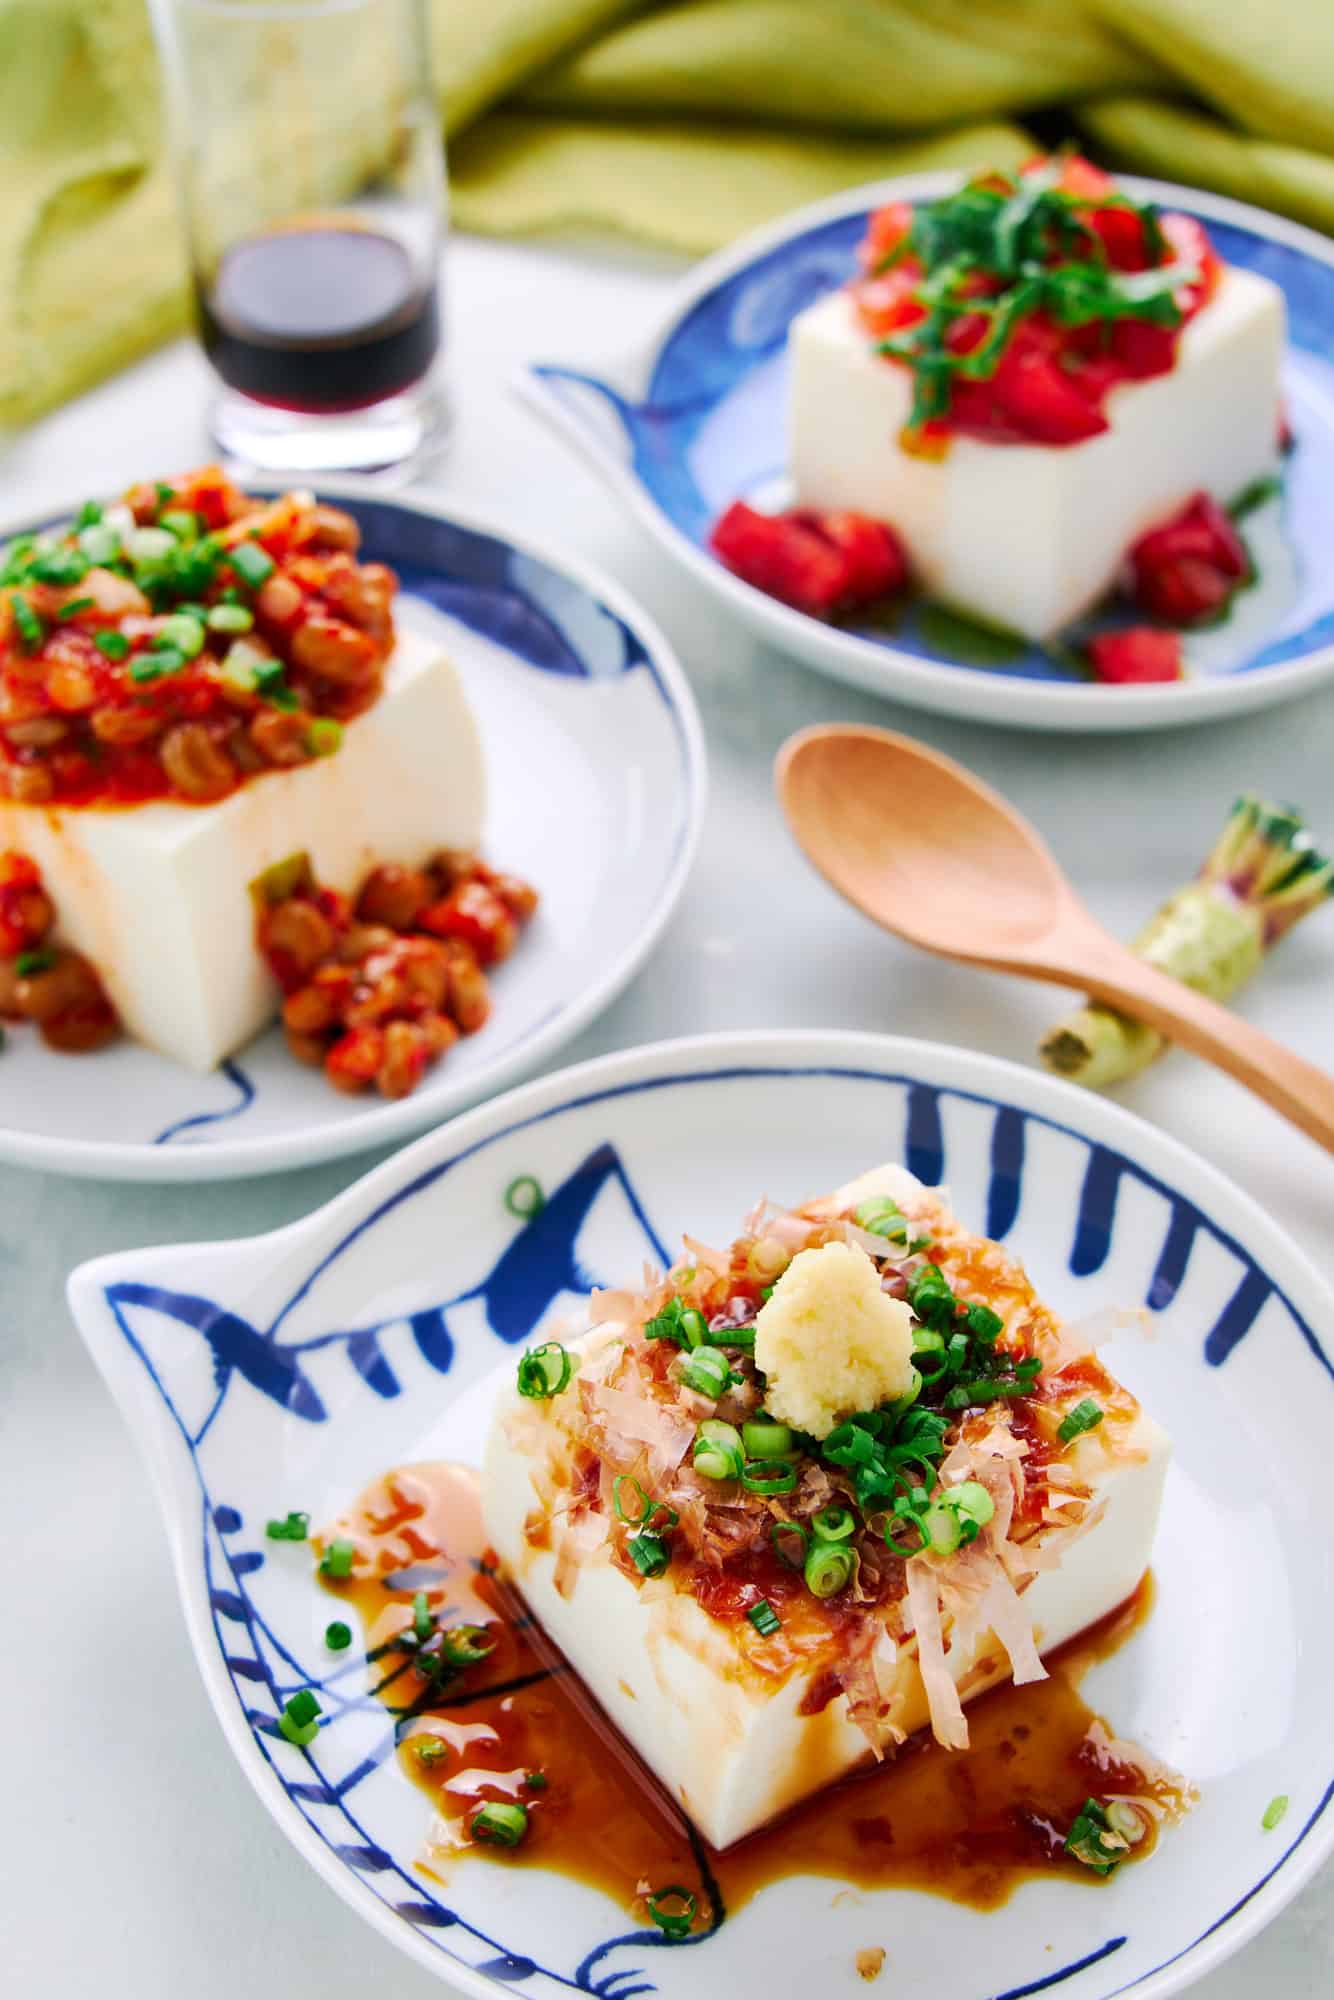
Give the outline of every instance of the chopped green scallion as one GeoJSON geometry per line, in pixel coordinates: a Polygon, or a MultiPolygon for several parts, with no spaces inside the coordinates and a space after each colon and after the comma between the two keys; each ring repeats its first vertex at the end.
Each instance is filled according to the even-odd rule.
{"type": "Polygon", "coordinates": [[[782,1622],[771,1603],[766,1599],[762,1599],[747,1610],[748,1620],[762,1637],[769,1637],[781,1629],[782,1622]]]}
{"type": "Polygon", "coordinates": [[[318,758],[332,756],[339,750],[342,744],[344,732],[342,723],[333,718],[316,717],[309,724],[306,736],[306,746],[311,755],[318,758]]]}
{"type": "Polygon", "coordinates": [[[332,1621],[326,1628],[324,1637],[326,1647],[333,1652],[345,1650],[351,1645],[353,1635],[350,1627],[344,1621],[332,1621]]]}
{"type": "Polygon", "coordinates": [[[243,541],[229,551],[228,560],[241,581],[253,589],[258,589],[273,572],[276,566],[274,559],[257,541],[243,541]]]}
{"type": "Polygon", "coordinates": [[[1098,1403],[1091,1398],[1085,1398],[1070,1411],[1059,1425],[1057,1435],[1062,1443],[1069,1443],[1079,1436],[1097,1427],[1104,1419],[1105,1412],[1098,1403]]]}
{"type": "Polygon", "coordinates": [[[300,1542],[306,1540],[308,1536],[310,1517],[307,1512],[291,1511],[284,1518],[270,1520],[266,1525],[266,1537],[271,1540],[300,1542]]]}
{"type": "Polygon", "coordinates": [[[1262,1817],[1262,1828],[1266,1831],[1272,1831],[1277,1827],[1286,1814],[1290,1803],[1288,1795],[1277,1795],[1268,1804],[1262,1817]]]}
{"type": "Polygon", "coordinates": [[[39,948],[22,952],[16,956],[15,971],[19,978],[30,978],[50,970],[55,963],[53,951],[39,948]]]}
{"type": "Polygon", "coordinates": [[[545,1205],[545,1197],[540,1182],[530,1174],[517,1176],[506,1188],[503,1199],[506,1210],[519,1221],[531,1221],[541,1213],[545,1205]]]}
{"type": "Polygon", "coordinates": [[[752,1460],[787,1457],[795,1448],[795,1437],[790,1427],[767,1418],[758,1418],[743,1423],[741,1431],[746,1457],[752,1460]]]}
{"type": "Polygon", "coordinates": [[[528,1814],[525,1807],[516,1803],[488,1802],[481,1807],[472,1820],[470,1830],[474,1841],[515,1849],[523,1840],[528,1830],[528,1814]]]}
{"type": "Polygon", "coordinates": [[[741,1478],[745,1467],[745,1455],[741,1435],[734,1426],[717,1420],[709,1420],[699,1425],[693,1450],[693,1468],[704,1477],[718,1481],[741,1478]]]}
{"type": "Polygon", "coordinates": [[[520,1358],[517,1368],[517,1387],[520,1395],[531,1400],[548,1400],[559,1394],[568,1386],[574,1371],[574,1364],[568,1350],[558,1341],[549,1341],[528,1351],[520,1358]]]}
{"type": "Polygon", "coordinates": [[[647,1579],[653,1579],[665,1573],[671,1563],[671,1549],[660,1535],[644,1531],[634,1536],[625,1544],[637,1569],[647,1579]]]}
{"type": "Polygon", "coordinates": [[[346,1579],[351,1575],[356,1552],[355,1544],[349,1539],[337,1538],[329,1543],[320,1560],[319,1569],[321,1575],[336,1580],[346,1579]]]}
{"type": "Polygon", "coordinates": [[[698,1393],[716,1400],[725,1393],[735,1379],[726,1355],[715,1347],[704,1345],[691,1350],[683,1357],[680,1378],[684,1385],[698,1393]]]}
{"type": "Polygon", "coordinates": [[[847,1587],[856,1575],[859,1560],[856,1552],[846,1543],[835,1544],[816,1541],[810,1550],[804,1566],[804,1574],[807,1587],[815,1597],[821,1600],[831,1598],[847,1587]]]}
{"type": "Polygon", "coordinates": [[[125,660],[130,650],[130,641],[124,633],[114,630],[95,632],[93,643],[106,658],[116,662],[125,660]]]}
{"type": "Polygon", "coordinates": [[[669,1938],[684,1938],[690,1933],[697,1911],[697,1900],[693,1893],[678,1884],[648,1894],[646,1905],[652,1921],[669,1938]]]}
{"type": "Polygon", "coordinates": [[[765,1496],[779,1496],[794,1490],[798,1482],[798,1470],[790,1460],[776,1459],[758,1459],[745,1462],[741,1474],[742,1484],[745,1490],[765,1496]]]}
{"type": "Polygon", "coordinates": [[[287,1701],[278,1718],[278,1727],[285,1738],[297,1747],[305,1747],[315,1739],[319,1730],[317,1718],[321,1712],[321,1706],[312,1689],[306,1688],[300,1690],[287,1701]]]}

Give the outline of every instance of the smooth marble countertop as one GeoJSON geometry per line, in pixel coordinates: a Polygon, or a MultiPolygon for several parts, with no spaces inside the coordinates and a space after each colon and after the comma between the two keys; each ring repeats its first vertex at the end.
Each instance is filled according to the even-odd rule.
{"type": "MultiPolygon", "coordinates": [[[[8,1642],[0,1650],[0,1711],[9,1723],[0,1826],[0,1986],[47,2000],[234,2000],[239,1992],[297,2000],[361,2000],[373,1990],[424,2000],[443,1989],[355,1918],[299,1859],[258,1804],[227,1750],[193,1669],[148,1479],[68,1319],[62,1285],[72,1265],[113,1247],[249,1233],[296,1218],[372,1164],[369,1157],[259,1181],[165,1188],[79,1182],[0,1168],[0,1567],[8,1642]]],[[[604,248],[503,245],[460,239],[448,262],[456,437],[431,486],[601,563],[642,599],[677,645],[701,702],[711,762],[711,800],[701,854],[678,914],[634,986],[567,1051],[571,1060],[663,1036],[723,1028],[802,1026],[904,1031],[1030,1062],[1037,1037],[1063,1003],[1055,991],[952,967],[884,937],[833,897],[795,854],[771,795],[771,757],[789,732],[816,721],[857,719],[909,731],[968,762],[1033,818],[1099,917],[1126,935],[1199,864],[1236,792],[1249,787],[1304,803],[1328,838],[1334,836],[1334,689],[1245,719],[1153,735],[1069,737],[1005,732],[912,712],[826,681],[752,642],[679,572],[511,395],[508,380],[526,357],[595,362],[651,322],[680,266],[604,248]]],[[[205,364],[183,341],[26,432],[0,460],[0,516],[10,521],[204,457],[205,364]]],[[[1123,1092],[1123,1101],[1219,1165],[1284,1222],[1324,1271],[1334,1274],[1334,1162],[1228,1079],[1176,1055],[1123,1092]]],[[[1197,1986],[1201,2000],[1313,2000],[1334,1990],[1334,1869],[1328,1867],[1262,1937],[1197,1986]]],[[[1245,994],[1241,1010],[1321,1064],[1332,1060],[1334,913],[1299,928],[1245,994]]]]}

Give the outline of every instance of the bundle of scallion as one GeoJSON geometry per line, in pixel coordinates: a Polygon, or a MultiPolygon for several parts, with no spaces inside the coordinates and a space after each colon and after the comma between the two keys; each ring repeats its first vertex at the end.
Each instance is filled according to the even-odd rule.
{"type": "MultiPolygon", "coordinates": [[[[1197,878],[1168,899],[1134,940],[1132,948],[1142,959],[1216,1001],[1226,1001],[1255,973],[1266,954],[1291,927],[1334,892],[1334,863],[1318,853],[1297,808],[1273,806],[1251,793],[1241,796],[1197,878]]],[[[1164,1050],[1165,1038],[1152,1028],[1103,1005],[1087,1004],[1060,1021],[1041,1041],[1039,1053],[1048,1069],[1091,1087],[1103,1087],[1136,1076],[1164,1050]]]]}

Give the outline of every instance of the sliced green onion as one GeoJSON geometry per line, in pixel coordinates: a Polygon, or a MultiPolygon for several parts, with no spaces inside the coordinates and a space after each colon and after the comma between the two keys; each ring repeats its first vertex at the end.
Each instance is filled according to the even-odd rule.
{"type": "Polygon", "coordinates": [[[704,1345],[690,1351],[681,1369],[681,1381],[691,1389],[715,1400],[724,1394],[735,1378],[725,1354],[715,1347],[704,1345]]]}
{"type": "Polygon", "coordinates": [[[179,671],[186,665],[186,656],[178,648],[164,645],[155,647],[152,651],[139,654],[132,662],[129,669],[130,679],[140,684],[150,683],[179,671]]]}
{"type": "Polygon", "coordinates": [[[351,1540],[339,1538],[330,1542],[319,1563],[320,1574],[333,1579],[345,1579],[351,1575],[357,1548],[351,1540]]]}
{"type": "Polygon", "coordinates": [[[517,1368],[517,1387],[520,1395],[531,1400],[549,1400],[565,1390],[574,1372],[572,1359],[568,1351],[559,1341],[548,1341],[536,1348],[529,1350],[520,1358],[517,1368]]]}
{"type": "Polygon", "coordinates": [[[15,961],[15,970],[19,978],[33,977],[50,970],[55,963],[54,953],[48,949],[40,948],[19,953],[15,961]]]}
{"type": "Polygon", "coordinates": [[[696,1308],[686,1307],[679,1316],[679,1338],[683,1339],[684,1343],[693,1349],[707,1343],[709,1336],[708,1325],[702,1313],[696,1308]]]}
{"type": "Polygon", "coordinates": [[[803,1524],[788,1520],[773,1520],[770,1525],[770,1539],[775,1553],[786,1566],[793,1569],[803,1569],[809,1548],[811,1538],[803,1524]],[[791,1546],[792,1541],[796,1544],[795,1553],[791,1546]]]}
{"type": "Polygon", "coordinates": [[[545,1205],[545,1198],[541,1185],[533,1175],[527,1174],[516,1177],[506,1188],[503,1198],[505,1209],[518,1220],[531,1221],[541,1213],[545,1205]]]}
{"type": "Polygon", "coordinates": [[[198,539],[203,527],[201,517],[192,510],[186,509],[169,508],[158,515],[158,524],[179,541],[192,542],[198,539]]]}
{"type": "Polygon", "coordinates": [[[240,542],[227,553],[232,567],[243,583],[257,590],[273,572],[276,566],[274,559],[258,542],[253,540],[240,542]]]}
{"type": "Polygon", "coordinates": [[[82,550],[76,547],[58,546],[36,553],[28,563],[28,575],[35,580],[56,586],[65,586],[79,583],[87,573],[89,562],[82,550]]]}
{"type": "Polygon", "coordinates": [[[261,678],[267,671],[276,669],[277,678],[281,678],[282,670],[281,664],[259,645],[243,637],[233,640],[221,662],[221,671],[225,678],[246,692],[256,691],[263,684],[261,678]]]}
{"type": "Polygon", "coordinates": [[[288,1700],[278,1717],[278,1726],[284,1737],[298,1747],[304,1747],[314,1740],[318,1733],[319,1725],[316,1719],[322,1711],[320,1704],[312,1689],[306,1688],[299,1691],[288,1700]]]}
{"type": "Polygon", "coordinates": [[[1070,1443],[1077,1437],[1097,1427],[1103,1421],[1105,1413],[1101,1406],[1091,1398],[1085,1398],[1070,1411],[1059,1425],[1057,1435],[1062,1443],[1070,1443]]]}
{"type": "Polygon", "coordinates": [[[939,1267],[933,1263],[928,1263],[908,1279],[908,1299],[914,1313],[928,1325],[936,1326],[941,1319],[949,1320],[953,1318],[955,1303],[953,1292],[939,1267]]]}
{"type": "Polygon", "coordinates": [[[470,1830],[473,1840],[515,1849],[523,1840],[528,1830],[528,1814],[525,1807],[516,1803],[488,1802],[481,1807],[472,1820],[470,1830]]]}
{"type": "Polygon", "coordinates": [[[332,1621],[326,1628],[324,1637],[326,1646],[329,1650],[338,1651],[346,1650],[351,1644],[353,1635],[350,1627],[344,1621],[332,1621]]]}
{"type": "Polygon", "coordinates": [[[918,1553],[932,1552],[941,1555],[950,1555],[957,1551],[964,1539],[960,1517],[951,1509],[938,1500],[914,1518],[923,1538],[923,1547],[918,1553]]]}
{"type": "Polygon", "coordinates": [[[740,1430],[747,1459],[781,1458],[790,1455],[795,1447],[795,1436],[789,1426],[764,1418],[744,1422],[740,1430]]]}
{"type": "Polygon", "coordinates": [[[435,1621],[429,1608],[426,1590],[419,1590],[414,1594],[413,1605],[413,1630],[419,1641],[424,1641],[430,1637],[435,1629],[435,1621]]]}
{"type": "Polygon", "coordinates": [[[693,1453],[693,1464],[696,1471],[706,1478],[719,1481],[741,1478],[745,1464],[745,1454],[740,1434],[734,1426],[718,1420],[708,1420],[698,1427],[693,1453]]]}
{"type": "Polygon", "coordinates": [[[849,1508],[842,1506],[830,1506],[811,1516],[810,1529],[817,1542],[829,1544],[837,1544],[850,1540],[856,1532],[856,1518],[849,1508]]]}
{"type": "Polygon", "coordinates": [[[660,1311],[644,1324],[643,1333],[646,1340],[668,1339],[683,1347],[693,1345],[682,1331],[681,1324],[686,1308],[678,1295],[668,1299],[660,1311]]]}
{"type": "Polygon", "coordinates": [[[1288,1795],[1277,1795],[1268,1804],[1262,1817],[1262,1828],[1267,1831],[1273,1831],[1285,1816],[1290,1803],[1288,1795]]]}
{"type": "Polygon", "coordinates": [[[76,539],[79,547],[91,566],[104,567],[120,559],[121,553],[121,541],[113,527],[99,523],[87,525],[78,532],[76,539]]]}
{"type": "Polygon", "coordinates": [[[631,1475],[619,1474],[613,1482],[613,1506],[618,1519],[628,1525],[637,1527],[648,1526],[652,1520],[657,1527],[668,1529],[675,1527],[679,1521],[679,1513],[664,1503],[655,1500],[631,1475]],[[627,1510],[621,1497],[621,1488],[625,1485],[631,1486],[639,1504],[637,1513],[632,1514],[627,1510]],[[654,1521],[655,1516],[663,1517],[654,1521]]]}
{"type": "Polygon", "coordinates": [[[343,742],[344,728],[342,723],[333,718],[315,717],[308,726],[306,736],[306,746],[311,755],[318,757],[327,757],[336,754],[343,742]]]}
{"type": "Polygon", "coordinates": [[[130,641],[126,635],[116,630],[105,630],[94,633],[93,643],[107,659],[118,662],[125,659],[130,651],[130,641]]]}
{"type": "Polygon", "coordinates": [[[753,1324],[747,1326],[714,1330],[711,1336],[713,1341],[725,1348],[753,1350],[755,1345],[755,1328],[753,1324]]]}
{"type": "Polygon", "coordinates": [[[300,1542],[307,1539],[310,1519],[309,1512],[291,1511],[285,1518],[269,1520],[266,1525],[266,1537],[271,1540],[300,1542]]]}
{"type": "Polygon", "coordinates": [[[661,1890],[650,1893],[646,1899],[647,1909],[654,1924],[669,1938],[683,1938],[690,1933],[697,1911],[697,1901],[693,1893],[679,1885],[672,1885],[661,1890]],[[668,1904],[678,1906],[669,1909],[668,1904]]]}
{"type": "Polygon", "coordinates": [[[855,1221],[868,1233],[899,1243],[907,1243],[908,1221],[896,1202],[888,1197],[878,1197],[862,1202],[855,1211],[855,1221]]]}
{"type": "Polygon", "coordinates": [[[74,525],[76,529],[84,529],[99,524],[104,516],[100,503],[90,499],[82,504],[75,518],[74,525]]]}
{"type": "Polygon", "coordinates": [[[160,651],[167,647],[177,650],[187,659],[197,657],[206,643],[206,629],[202,622],[190,614],[178,611],[163,619],[153,640],[154,649],[160,651]]]}
{"type": "Polygon", "coordinates": [[[974,1302],[966,1305],[965,1316],[968,1327],[975,1337],[987,1344],[992,1343],[1003,1329],[1003,1318],[983,1303],[974,1302]]]}
{"type": "Polygon", "coordinates": [[[817,1599],[828,1599],[839,1593],[853,1581],[858,1569],[858,1554],[846,1543],[835,1544],[816,1541],[812,1547],[803,1566],[807,1587],[817,1599]]]}
{"type": "Polygon", "coordinates": [[[1109,1842],[1106,1837],[1111,1828],[1106,1810],[1097,1799],[1088,1798],[1070,1827],[1063,1850],[1103,1877],[1111,1873],[1123,1855],[1124,1848],[1115,1841],[1109,1842]]]}
{"type": "Polygon", "coordinates": [[[524,1782],[525,1788],[531,1791],[543,1791],[547,1789],[549,1781],[546,1774],[540,1770],[532,1770],[525,1774],[524,1782]]]}
{"type": "Polygon", "coordinates": [[[771,1603],[766,1599],[762,1599],[748,1609],[747,1616],[752,1625],[762,1637],[769,1637],[781,1629],[782,1622],[771,1603]]]}
{"type": "Polygon", "coordinates": [[[151,527],[134,527],[124,536],[124,544],[127,554],[136,565],[156,565],[171,557],[176,551],[178,546],[176,538],[166,529],[151,527]]]}
{"type": "Polygon", "coordinates": [[[15,593],[10,600],[14,622],[24,651],[33,653],[40,647],[45,636],[44,624],[27,599],[21,593],[15,593]]]}
{"type": "Polygon", "coordinates": [[[444,1761],[449,1753],[449,1745],[438,1736],[423,1734],[412,1738],[411,1745],[414,1754],[420,1764],[429,1769],[444,1761]]]}
{"type": "Polygon", "coordinates": [[[951,1510],[963,1519],[975,1523],[978,1528],[985,1526],[994,1518],[995,1502],[987,1488],[980,1481],[966,1480],[956,1485],[945,1489],[940,1497],[951,1510]]]}
{"type": "Polygon", "coordinates": [[[441,1653],[447,1664],[457,1667],[471,1666],[485,1660],[495,1650],[496,1640],[478,1625],[464,1623],[441,1632],[441,1653]]]}
{"type": "Polygon", "coordinates": [[[761,1459],[747,1461],[743,1466],[741,1478],[744,1489],[764,1496],[779,1496],[794,1490],[798,1482],[798,1470],[789,1460],[761,1459]]]}
{"type": "Polygon", "coordinates": [[[671,1553],[669,1546],[658,1534],[647,1532],[641,1532],[629,1540],[626,1546],[637,1569],[647,1579],[652,1579],[664,1574],[670,1565],[671,1553]]]}
{"type": "Polygon", "coordinates": [[[90,596],[85,596],[65,602],[60,608],[57,615],[61,622],[71,621],[85,611],[94,607],[96,600],[90,596]]]}
{"type": "Polygon", "coordinates": [[[247,607],[225,603],[220,603],[208,608],[205,621],[208,628],[214,632],[236,635],[246,633],[254,628],[254,615],[247,607]]]}

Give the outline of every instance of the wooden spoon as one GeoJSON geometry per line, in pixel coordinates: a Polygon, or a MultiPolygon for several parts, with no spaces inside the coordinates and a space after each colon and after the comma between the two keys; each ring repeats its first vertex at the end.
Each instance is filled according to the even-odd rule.
{"type": "Polygon", "coordinates": [[[1234,1076],[1329,1150],[1334,1152],[1334,1079],[1229,1011],[1134,956],[1089,915],[1036,831],[995,792],[954,761],[909,739],[877,728],[832,725],[803,731],[786,742],[776,761],[776,783],[792,831],[811,862],[846,899],[883,927],[936,954],[1077,989],[1132,1016],[1234,1076]]]}

